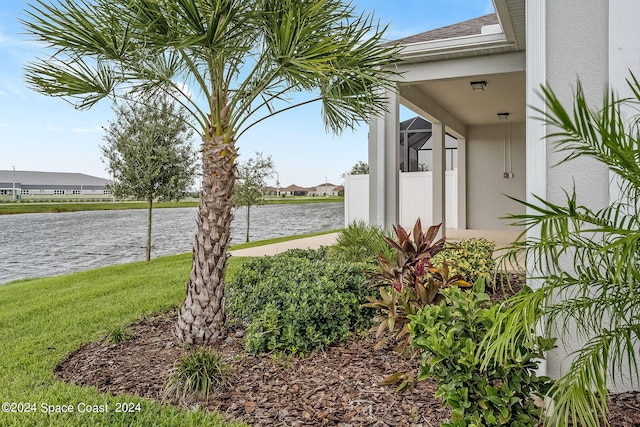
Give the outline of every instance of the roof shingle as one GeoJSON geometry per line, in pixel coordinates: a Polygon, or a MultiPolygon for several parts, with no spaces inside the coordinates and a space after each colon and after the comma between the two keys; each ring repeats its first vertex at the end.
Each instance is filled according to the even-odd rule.
{"type": "Polygon", "coordinates": [[[430,41],[447,39],[473,35],[479,35],[483,26],[499,24],[497,16],[495,13],[443,27],[393,41],[394,44],[407,44],[430,41]]]}

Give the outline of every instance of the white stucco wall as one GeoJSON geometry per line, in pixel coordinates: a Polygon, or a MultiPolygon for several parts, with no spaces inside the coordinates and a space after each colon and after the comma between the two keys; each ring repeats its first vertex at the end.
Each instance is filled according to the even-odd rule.
{"type": "MultiPolygon", "coordinates": [[[[609,77],[611,86],[620,97],[634,96],[626,81],[630,76],[630,71],[634,73],[636,77],[640,77],[640,44],[638,40],[639,34],[637,22],[637,18],[640,14],[640,2],[636,0],[618,0],[610,6],[609,15],[609,77]]],[[[620,200],[618,184],[611,172],[610,174],[611,181],[610,194],[610,200],[620,200]]],[[[629,114],[636,114],[638,111],[630,111],[629,114]]]]}
{"type": "MultiPolygon", "coordinates": [[[[615,3],[610,3],[609,8],[609,77],[611,86],[620,97],[633,96],[632,92],[626,81],[630,76],[630,71],[634,73],[636,77],[640,77],[640,45],[638,41],[640,33],[637,23],[637,18],[640,14],[640,2],[636,0],[615,0],[615,3]]],[[[617,180],[610,178],[610,200],[620,200],[620,193],[617,180]]],[[[620,390],[639,389],[637,382],[634,387],[630,379],[626,378],[625,382],[616,385],[616,389],[620,390]]],[[[630,116],[638,114],[637,110],[622,111],[630,116]]],[[[636,347],[636,354],[640,354],[640,348],[636,347]]],[[[614,174],[610,172],[610,177],[614,179],[614,174]]],[[[625,367],[624,371],[629,371],[630,367],[625,367]]]]}
{"type": "Polygon", "coordinates": [[[510,161],[513,178],[509,179],[503,177],[504,165],[504,154],[505,124],[501,121],[498,125],[468,126],[466,164],[467,209],[466,214],[468,229],[499,229],[512,228],[507,221],[499,219],[507,214],[525,213],[523,206],[509,199],[506,195],[524,200],[526,196],[526,191],[525,123],[509,123],[510,128],[511,150],[510,161]]]}
{"type": "MultiPolygon", "coordinates": [[[[565,105],[571,105],[576,81],[579,77],[590,105],[595,108],[601,105],[604,92],[609,85],[618,88],[624,85],[624,70],[638,65],[638,55],[637,42],[640,32],[632,17],[640,13],[638,2],[629,1],[601,2],[585,2],[577,0],[559,2],[547,2],[547,81],[565,105]],[[566,76],[576,76],[572,80],[566,76]]],[[[577,193],[577,202],[595,209],[606,207],[610,199],[609,187],[610,173],[606,166],[588,158],[579,158],[557,167],[550,167],[563,158],[562,154],[553,151],[551,144],[547,148],[547,199],[553,202],[564,203],[563,189],[570,191],[574,185],[577,193]]],[[[565,334],[562,338],[562,345],[548,355],[548,374],[552,377],[557,377],[565,371],[570,359],[567,355],[582,345],[572,334],[565,334]]],[[[611,391],[622,391],[634,389],[630,382],[618,377],[616,385],[610,384],[611,391]]]]}
{"type": "MultiPolygon", "coordinates": [[[[547,82],[553,89],[564,104],[568,106],[572,104],[576,83],[579,78],[589,102],[594,106],[600,105],[609,80],[608,67],[608,1],[586,2],[582,0],[566,0],[561,2],[547,1],[547,82]]],[[[557,167],[552,167],[567,155],[555,151],[549,146],[547,152],[547,198],[553,202],[559,202],[565,199],[563,189],[570,189],[574,182],[578,196],[578,201],[594,208],[605,207],[608,203],[608,169],[594,160],[586,158],[580,158],[557,167]]]]}

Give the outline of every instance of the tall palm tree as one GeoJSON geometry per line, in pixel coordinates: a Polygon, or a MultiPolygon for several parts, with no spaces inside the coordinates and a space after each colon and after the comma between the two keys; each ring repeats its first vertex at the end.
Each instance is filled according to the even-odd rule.
{"type": "Polygon", "coordinates": [[[529,208],[526,214],[510,216],[517,224],[540,230],[539,237],[513,244],[507,256],[513,260],[522,252],[534,260],[538,271],[531,276],[542,284],[539,288],[517,295],[506,302],[508,308],[500,315],[485,342],[485,363],[505,363],[518,352],[517,342],[523,338],[533,343],[536,330],[548,337],[579,337],[585,344],[573,353],[568,369],[554,384],[548,395],[553,402],[547,423],[553,425],[601,426],[600,419],[606,419],[608,394],[612,384],[622,379],[634,381],[636,388],[640,379],[640,264],[640,116],[636,113],[640,98],[640,82],[633,76],[628,82],[633,96],[620,100],[611,93],[598,110],[590,108],[579,83],[572,111],[566,109],[551,89],[543,88],[546,111],[540,110],[543,119],[554,131],[550,136],[558,150],[566,152],[565,162],[579,156],[591,157],[605,164],[618,175],[622,198],[598,211],[579,204],[575,192],[567,192],[564,203],[555,203],[539,198],[537,204],[521,202],[529,208]]]}
{"type": "Polygon", "coordinates": [[[338,0],[59,0],[52,4],[36,0],[27,9],[23,23],[28,33],[48,47],[48,57],[38,59],[26,66],[26,79],[30,86],[41,93],[66,99],[80,109],[87,109],[103,98],[113,98],[133,92],[164,92],[173,97],[189,111],[195,128],[202,136],[203,178],[192,269],[176,328],[177,339],[185,343],[200,344],[220,336],[225,322],[224,283],[232,217],[232,197],[236,173],[237,141],[247,129],[266,118],[299,105],[315,102],[322,104],[322,119],[329,130],[339,133],[385,109],[384,89],[393,87],[394,72],[384,67],[396,61],[397,47],[381,44],[385,28],[380,28],[370,15],[357,15],[353,7],[338,0]],[[312,94],[296,104],[289,103],[301,93],[312,94]]]}

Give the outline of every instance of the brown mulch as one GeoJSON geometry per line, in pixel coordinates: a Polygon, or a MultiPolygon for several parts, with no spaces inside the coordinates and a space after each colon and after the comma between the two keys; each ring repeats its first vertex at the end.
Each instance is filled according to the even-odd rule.
{"type": "MultiPolygon", "coordinates": [[[[255,426],[416,426],[436,426],[448,416],[448,411],[443,409],[440,402],[432,398],[436,388],[432,381],[418,382],[413,393],[396,393],[394,387],[380,384],[384,377],[398,371],[416,371],[420,361],[404,359],[389,349],[374,351],[374,337],[353,337],[345,345],[330,347],[326,351],[301,358],[280,358],[249,355],[244,350],[239,330],[225,340],[214,343],[212,347],[232,365],[235,373],[232,386],[225,390],[212,392],[207,401],[198,404],[227,415],[230,419],[243,420],[255,426]]],[[[143,320],[132,326],[133,337],[127,341],[112,344],[90,343],[75,352],[55,369],[57,376],[65,381],[83,385],[96,386],[100,391],[115,394],[131,394],[161,401],[163,387],[176,360],[189,352],[174,343],[173,330],[177,313],[170,312],[148,320],[143,320]]]]}
{"type": "MultiPolygon", "coordinates": [[[[397,371],[418,372],[419,361],[402,358],[389,348],[374,350],[375,339],[371,336],[354,337],[342,346],[329,347],[326,351],[300,358],[278,358],[267,355],[255,356],[244,352],[241,330],[231,332],[226,340],[210,345],[231,364],[235,373],[232,386],[212,393],[207,401],[197,402],[197,405],[226,414],[229,420],[242,420],[256,427],[265,426],[371,426],[418,427],[437,426],[448,418],[449,413],[433,395],[437,388],[431,380],[419,381],[412,393],[396,393],[395,387],[380,384],[383,378],[397,371]]],[[[174,343],[173,330],[177,314],[173,311],[153,318],[139,321],[130,328],[134,337],[121,343],[107,344],[101,342],[87,344],[72,354],[56,368],[56,375],[64,381],[97,387],[100,391],[115,394],[130,394],[161,401],[163,387],[176,360],[188,353],[186,349],[174,343]]],[[[640,427],[640,393],[622,393],[612,398],[610,422],[613,427],[640,427]]]]}

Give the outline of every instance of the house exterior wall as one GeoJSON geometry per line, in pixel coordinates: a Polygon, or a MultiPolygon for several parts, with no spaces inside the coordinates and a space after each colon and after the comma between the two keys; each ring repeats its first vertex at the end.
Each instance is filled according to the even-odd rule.
{"type": "MultiPolygon", "coordinates": [[[[609,80],[608,69],[608,2],[586,2],[579,0],[569,0],[561,2],[547,1],[547,82],[565,105],[572,105],[576,82],[579,77],[589,103],[593,106],[600,105],[609,80]]],[[[594,160],[583,157],[557,167],[553,167],[567,155],[553,150],[552,145],[547,148],[547,198],[552,202],[560,202],[565,199],[564,190],[570,190],[574,182],[579,202],[593,208],[600,208],[608,205],[608,168],[594,160]]]]}
{"type": "Polygon", "coordinates": [[[393,91],[387,90],[386,95],[388,102],[387,111],[379,117],[373,116],[369,125],[368,152],[368,160],[370,173],[369,186],[369,223],[389,229],[399,221],[399,161],[400,155],[399,105],[398,94],[393,91]]]}
{"type": "Polygon", "coordinates": [[[510,129],[511,153],[507,150],[507,166],[513,173],[513,178],[504,178],[503,173],[505,164],[505,124],[474,126],[468,126],[467,130],[466,177],[467,199],[466,224],[468,229],[499,229],[512,228],[507,221],[499,219],[507,213],[512,214],[524,213],[524,207],[505,196],[509,195],[522,200],[526,199],[526,164],[525,123],[507,123],[510,129]]]}
{"type": "MultiPolygon", "coordinates": [[[[629,69],[638,77],[640,77],[640,46],[638,38],[637,18],[640,14],[640,3],[636,0],[615,0],[615,7],[610,6],[609,19],[609,77],[611,86],[620,97],[634,96],[626,81],[630,77],[629,69]]],[[[613,173],[610,173],[610,200],[620,200],[618,183],[613,173]]],[[[630,114],[637,114],[637,111],[631,111],[630,114]]]]}
{"type": "MultiPolygon", "coordinates": [[[[640,12],[638,5],[631,2],[585,2],[577,0],[559,2],[546,2],[547,40],[546,76],[548,84],[552,87],[564,105],[571,105],[577,78],[580,82],[591,107],[597,108],[602,102],[603,95],[609,86],[619,87],[626,76],[620,75],[621,64],[625,64],[627,69],[637,67],[638,56],[633,56],[633,51],[611,55],[610,48],[618,50],[619,46],[611,46],[611,39],[637,41],[640,36],[640,30],[633,22],[626,26],[622,21],[640,12]]],[[[552,202],[562,203],[565,199],[564,192],[575,188],[578,203],[596,209],[605,208],[609,203],[610,197],[609,188],[610,174],[608,168],[595,160],[582,157],[552,168],[564,155],[553,151],[553,144],[547,145],[547,199],[552,202]]],[[[556,377],[565,373],[571,359],[568,355],[584,344],[573,335],[565,334],[560,336],[563,345],[548,354],[547,371],[549,376],[556,377]]],[[[611,382],[609,388],[615,392],[637,389],[628,379],[617,377],[615,385],[611,382]]],[[[571,268],[571,260],[567,260],[567,266],[571,268]]]]}
{"type": "MultiPolygon", "coordinates": [[[[609,79],[612,87],[620,97],[634,96],[626,82],[629,77],[629,69],[637,76],[640,76],[640,47],[638,40],[640,33],[637,23],[637,18],[640,14],[640,3],[636,0],[615,0],[615,3],[609,5],[609,79]]],[[[609,201],[620,200],[620,191],[614,174],[609,172],[610,186],[609,201]]],[[[624,382],[616,385],[619,391],[624,391],[639,388],[638,384],[633,385],[630,379],[626,378],[624,382]]],[[[637,115],[637,109],[629,112],[622,112],[630,115],[637,115]]],[[[623,372],[631,372],[631,367],[624,367],[623,372]]],[[[640,349],[637,345],[635,354],[640,354],[640,349]]]]}
{"type": "Polygon", "coordinates": [[[308,195],[317,196],[338,196],[340,189],[338,186],[331,184],[327,185],[321,185],[314,188],[316,189],[310,189],[308,195]]]}
{"type": "Polygon", "coordinates": [[[106,188],[107,179],[80,174],[48,172],[12,171],[0,171],[0,201],[10,201],[14,199],[13,193],[15,188],[15,199],[26,201],[35,201],[44,199],[95,198],[103,198],[109,194],[106,188]]]}
{"type": "MultiPolygon", "coordinates": [[[[547,36],[546,79],[548,84],[556,93],[560,101],[571,106],[577,78],[579,78],[589,102],[593,105],[599,105],[608,81],[608,2],[585,2],[578,0],[570,0],[562,2],[546,1],[546,28],[547,36]]],[[[564,204],[566,197],[564,191],[571,191],[574,185],[578,203],[596,209],[605,207],[608,203],[608,168],[594,160],[582,157],[552,168],[567,155],[553,151],[552,141],[547,141],[546,175],[547,189],[546,199],[554,203],[564,204]]],[[[582,347],[582,343],[573,334],[565,334],[559,337],[563,345],[550,352],[547,358],[547,373],[551,378],[556,378],[565,373],[571,359],[567,356],[573,351],[582,347]]],[[[571,268],[571,260],[567,260],[567,267],[571,268]]]]}

